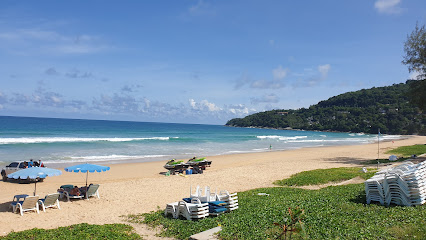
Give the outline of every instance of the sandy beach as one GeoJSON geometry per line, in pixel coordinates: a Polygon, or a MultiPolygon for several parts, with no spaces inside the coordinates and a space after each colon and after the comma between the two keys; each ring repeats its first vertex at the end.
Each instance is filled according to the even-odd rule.
{"type": "MultiPolygon", "coordinates": [[[[89,174],[89,183],[100,183],[100,199],[94,198],[87,200],[77,200],[69,202],[60,201],[61,209],[49,209],[39,214],[32,212],[26,213],[22,216],[12,213],[9,206],[15,194],[32,194],[34,190],[34,184],[20,184],[13,182],[0,182],[0,235],[5,235],[12,231],[20,231],[33,228],[53,228],[81,223],[100,224],[125,222],[123,215],[144,213],[155,210],[159,207],[164,208],[167,203],[176,201],[189,196],[190,186],[209,186],[213,189],[236,192],[263,187],[272,187],[275,180],[286,178],[295,173],[313,169],[339,167],[361,166],[363,160],[377,159],[378,149],[378,144],[366,144],[368,145],[345,146],[309,148],[287,151],[226,155],[206,157],[214,162],[202,175],[189,175],[185,177],[177,175],[165,176],[164,161],[160,162],[121,164],[110,165],[111,170],[106,172],[89,174]]],[[[85,173],[69,173],[63,171],[62,176],[49,177],[37,185],[37,195],[43,197],[47,194],[56,192],[59,186],[66,184],[71,184],[81,186],[85,185],[85,173]]],[[[390,154],[385,154],[386,150],[402,146],[426,143],[426,136],[414,136],[407,139],[380,143],[380,158],[387,158],[390,154]]]]}

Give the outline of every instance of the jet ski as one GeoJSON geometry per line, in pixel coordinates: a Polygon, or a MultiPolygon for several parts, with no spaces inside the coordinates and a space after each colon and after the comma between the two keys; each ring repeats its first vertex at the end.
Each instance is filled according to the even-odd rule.
{"type": "Polygon", "coordinates": [[[204,158],[198,158],[198,160],[196,157],[189,159],[186,164],[187,164],[192,167],[194,166],[198,166],[204,168],[211,165],[212,161],[210,161],[204,158]]]}
{"type": "Polygon", "coordinates": [[[177,161],[174,159],[170,159],[164,166],[164,168],[171,171],[171,172],[178,171],[182,171],[188,168],[190,165],[185,163],[181,160],[182,161],[177,161]]]}

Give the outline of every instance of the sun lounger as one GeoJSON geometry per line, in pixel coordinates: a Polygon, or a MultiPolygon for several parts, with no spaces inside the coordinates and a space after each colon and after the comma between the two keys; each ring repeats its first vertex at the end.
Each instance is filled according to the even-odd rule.
{"type": "Polygon", "coordinates": [[[99,199],[100,198],[99,194],[98,189],[100,185],[98,184],[94,184],[90,185],[86,193],[85,194],[85,198],[88,199],[90,197],[95,196],[99,199]]]}
{"type": "Polygon", "coordinates": [[[51,208],[56,207],[60,210],[59,199],[58,199],[60,195],[59,193],[52,193],[54,194],[50,194],[46,195],[44,199],[39,199],[39,205],[41,205],[44,212],[46,212],[45,209],[47,208],[51,208]]]}
{"type": "Polygon", "coordinates": [[[188,220],[196,220],[204,218],[208,216],[209,216],[209,210],[208,203],[202,203],[198,200],[199,201],[195,200],[191,202],[193,203],[188,203],[184,201],[175,202],[173,203],[167,204],[166,208],[165,213],[166,216],[171,214],[173,218],[178,219],[176,218],[182,217],[186,218],[188,220]]]}
{"type": "Polygon", "coordinates": [[[35,210],[39,215],[39,206],[38,204],[39,196],[29,196],[25,198],[24,201],[12,202],[11,204],[14,214],[19,208],[21,216],[23,216],[23,213],[27,211],[30,211],[35,210]]]}
{"type": "Polygon", "coordinates": [[[62,199],[66,198],[69,203],[70,199],[83,199],[84,197],[85,196],[81,194],[79,195],[74,195],[70,194],[70,192],[74,187],[74,185],[62,185],[58,191],[59,195],[60,193],[60,198],[62,199]]]}

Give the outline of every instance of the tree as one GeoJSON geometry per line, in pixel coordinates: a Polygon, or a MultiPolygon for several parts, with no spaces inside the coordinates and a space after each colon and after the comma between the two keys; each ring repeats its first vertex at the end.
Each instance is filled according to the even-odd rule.
{"type": "Polygon", "coordinates": [[[426,34],[425,25],[419,27],[417,22],[415,29],[411,34],[407,36],[407,39],[404,45],[404,50],[406,54],[402,63],[408,66],[409,72],[413,72],[418,73],[417,78],[418,81],[411,81],[409,93],[410,97],[410,101],[424,111],[426,111],[426,101],[424,100],[426,95],[426,34]]]}
{"type": "Polygon", "coordinates": [[[403,56],[404,60],[402,62],[403,64],[408,65],[409,72],[414,72],[418,73],[417,80],[426,80],[426,31],[424,25],[419,27],[417,22],[415,29],[411,34],[407,36],[407,39],[404,45],[405,56],[403,56]]]}

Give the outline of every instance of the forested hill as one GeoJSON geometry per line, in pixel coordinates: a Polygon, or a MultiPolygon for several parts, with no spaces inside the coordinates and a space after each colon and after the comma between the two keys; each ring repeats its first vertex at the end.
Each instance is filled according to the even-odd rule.
{"type": "Polygon", "coordinates": [[[250,115],[243,118],[238,118],[230,120],[226,123],[227,126],[244,127],[274,128],[281,129],[294,129],[328,131],[353,132],[377,133],[379,128],[381,133],[392,134],[417,134],[426,135],[426,116],[415,106],[409,103],[408,97],[409,81],[407,83],[395,84],[391,86],[374,88],[345,93],[320,102],[307,108],[295,110],[288,110],[284,109],[262,112],[250,115]]]}

